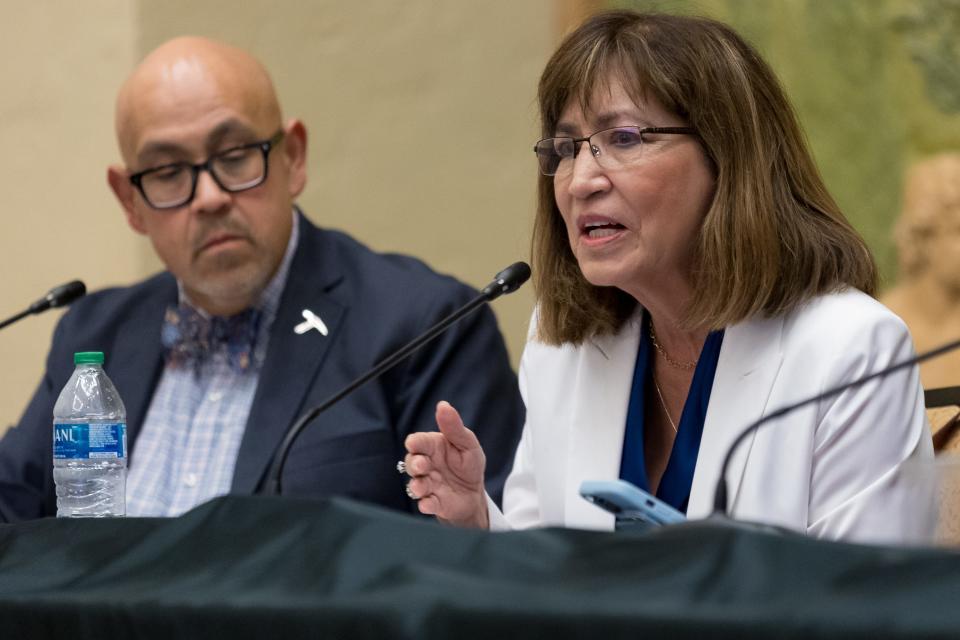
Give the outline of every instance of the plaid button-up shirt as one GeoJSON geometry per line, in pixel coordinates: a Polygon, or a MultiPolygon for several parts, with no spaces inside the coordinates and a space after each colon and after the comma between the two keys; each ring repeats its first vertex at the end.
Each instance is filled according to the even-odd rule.
{"type": "MultiPolygon", "coordinates": [[[[267,350],[270,331],[277,310],[299,234],[297,217],[294,213],[293,229],[281,266],[261,295],[259,306],[263,313],[258,331],[252,364],[246,371],[238,372],[231,368],[225,357],[209,357],[197,372],[193,368],[166,364],[131,455],[126,490],[126,508],[128,516],[176,516],[206,501],[229,492],[239,449],[267,350]]],[[[180,299],[189,303],[180,287],[180,299]]]]}

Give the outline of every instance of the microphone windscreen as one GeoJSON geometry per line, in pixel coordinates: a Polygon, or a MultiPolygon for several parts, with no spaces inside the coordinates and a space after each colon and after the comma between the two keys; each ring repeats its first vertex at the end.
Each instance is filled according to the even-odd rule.
{"type": "Polygon", "coordinates": [[[509,266],[498,273],[495,277],[494,281],[482,290],[482,294],[490,301],[504,294],[511,293],[516,290],[528,280],[531,274],[531,269],[527,263],[520,261],[509,266]]]}
{"type": "Polygon", "coordinates": [[[53,308],[59,307],[67,305],[86,294],[86,286],[81,280],[75,280],[65,284],[55,287],[49,291],[45,298],[49,302],[49,306],[53,308]]]}
{"type": "Polygon", "coordinates": [[[502,289],[502,293],[511,293],[516,290],[521,286],[530,278],[531,272],[530,266],[522,260],[511,265],[496,275],[495,279],[503,282],[502,289]]]}

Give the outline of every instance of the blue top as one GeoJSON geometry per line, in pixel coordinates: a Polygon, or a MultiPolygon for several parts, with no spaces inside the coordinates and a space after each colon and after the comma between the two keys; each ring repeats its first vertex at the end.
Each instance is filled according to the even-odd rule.
{"type": "MultiPolygon", "coordinates": [[[[688,502],[706,415],[724,333],[722,329],[709,334],[702,349],[678,426],[671,455],[656,494],[660,499],[685,513],[688,502]]],[[[621,462],[620,477],[649,492],[649,485],[644,456],[644,439],[645,391],[653,385],[651,356],[652,348],[645,313],[641,331],[641,335],[630,396],[621,462]]]]}

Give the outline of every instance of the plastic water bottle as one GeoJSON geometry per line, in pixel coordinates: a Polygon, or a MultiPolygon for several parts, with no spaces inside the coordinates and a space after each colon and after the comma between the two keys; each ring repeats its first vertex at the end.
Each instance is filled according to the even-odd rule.
{"type": "Polygon", "coordinates": [[[75,369],[55,404],[53,419],[54,480],[56,487],[58,517],[101,517],[125,515],[125,491],[127,456],[125,408],[113,384],[103,370],[104,356],[102,352],[79,352],[74,355],[75,369]]]}

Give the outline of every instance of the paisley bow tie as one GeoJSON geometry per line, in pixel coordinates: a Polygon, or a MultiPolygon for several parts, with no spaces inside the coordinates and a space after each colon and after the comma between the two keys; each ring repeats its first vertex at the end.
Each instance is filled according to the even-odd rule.
{"type": "Polygon", "coordinates": [[[205,362],[217,354],[223,354],[230,368],[236,372],[241,373],[249,369],[253,361],[254,352],[262,311],[255,309],[248,309],[238,314],[227,317],[217,316],[205,317],[189,305],[167,307],[161,332],[161,342],[164,348],[164,355],[167,362],[177,367],[192,367],[197,374],[205,362]]]}

